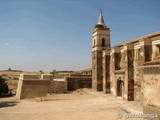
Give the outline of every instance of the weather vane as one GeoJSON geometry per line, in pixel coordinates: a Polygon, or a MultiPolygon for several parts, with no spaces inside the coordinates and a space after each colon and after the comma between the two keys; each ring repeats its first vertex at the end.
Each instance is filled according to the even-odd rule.
{"type": "Polygon", "coordinates": [[[100,13],[103,14],[102,8],[101,10],[100,8],[100,13]]]}

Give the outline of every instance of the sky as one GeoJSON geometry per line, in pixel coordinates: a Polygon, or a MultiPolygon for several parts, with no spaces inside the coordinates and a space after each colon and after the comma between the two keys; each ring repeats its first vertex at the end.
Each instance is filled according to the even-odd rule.
{"type": "Polygon", "coordinates": [[[98,21],[99,14],[100,9],[102,9],[105,22],[106,26],[111,29],[111,46],[114,46],[123,42],[137,38],[155,32],[160,31],[160,6],[160,0],[0,0],[0,66],[0,70],[5,70],[9,68],[18,70],[29,71],[37,71],[41,70],[45,71],[62,70],[80,70],[91,67],[92,60],[91,53],[92,31],[95,25],[98,21]]]}

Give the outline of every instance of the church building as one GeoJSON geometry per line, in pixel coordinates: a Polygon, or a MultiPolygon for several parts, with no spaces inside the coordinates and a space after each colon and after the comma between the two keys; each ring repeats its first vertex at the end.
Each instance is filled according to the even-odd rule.
{"type": "Polygon", "coordinates": [[[156,109],[160,111],[160,54],[160,32],[156,32],[121,44],[111,47],[110,46],[110,28],[105,24],[102,13],[101,11],[98,22],[95,26],[92,33],[92,89],[98,91],[102,91],[107,94],[107,93],[111,93],[114,97],[120,97],[124,100],[129,101],[139,101],[143,103],[145,111],[156,109]]]}

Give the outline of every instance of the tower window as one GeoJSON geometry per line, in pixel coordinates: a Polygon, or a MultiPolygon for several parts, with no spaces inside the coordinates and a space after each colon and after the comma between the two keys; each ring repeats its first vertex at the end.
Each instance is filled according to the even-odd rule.
{"type": "Polygon", "coordinates": [[[102,47],[105,47],[105,39],[103,37],[102,42],[102,47]]]}

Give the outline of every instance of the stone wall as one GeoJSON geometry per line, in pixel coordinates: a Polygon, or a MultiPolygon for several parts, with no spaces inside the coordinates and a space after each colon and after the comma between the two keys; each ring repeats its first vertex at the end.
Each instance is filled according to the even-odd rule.
{"type": "Polygon", "coordinates": [[[110,47],[110,29],[106,28],[102,25],[97,24],[93,30],[92,39],[92,88],[98,91],[104,91],[104,93],[108,93],[110,92],[115,96],[121,96],[124,100],[133,101],[133,100],[138,101],[143,101],[143,87],[144,83],[143,79],[143,64],[150,61],[154,60],[158,58],[160,59],[160,32],[156,32],[136,39],[122,43],[118,45],[111,48],[110,47]],[[106,39],[107,46],[103,46],[102,42],[102,38],[106,39]],[[106,51],[110,53],[105,54],[106,51]],[[120,83],[121,86],[117,85],[120,83]],[[122,94],[118,93],[121,92],[122,94]]]}
{"type": "Polygon", "coordinates": [[[160,114],[160,65],[153,65],[149,66],[145,66],[144,69],[144,86],[143,91],[144,97],[143,102],[144,108],[143,106],[144,110],[144,113],[147,114],[160,114]]]}
{"type": "Polygon", "coordinates": [[[104,51],[103,52],[103,92],[106,93],[110,93],[110,54],[109,56],[110,52],[109,54],[110,51],[106,51],[108,50],[104,51]]]}
{"type": "Polygon", "coordinates": [[[142,103],[143,99],[143,94],[142,90],[143,86],[143,70],[141,66],[143,66],[144,63],[148,61],[151,61],[152,52],[151,39],[147,38],[143,38],[145,39],[142,39],[138,41],[135,43],[134,44],[134,50],[135,48],[134,53],[134,100],[137,101],[141,101],[142,103]]]}
{"type": "Polygon", "coordinates": [[[111,53],[111,57],[110,70],[111,76],[110,74],[111,84],[111,91],[114,96],[117,96],[117,84],[116,73],[115,75],[116,70],[120,70],[120,54],[118,50],[116,49],[118,48],[113,48],[111,53]]]}
{"type": "Polygon", "coordinates": [[[33,98],[38,97],[42,97],[47,95],[50,83],[50,82],[53,78],[53,76],[49,74],[48,75],[44,75],[40,76],[35,74],[30,75],[32,74],[27,75],[29,74],[21,74],[19,80],[16,96],[19,99],[33,98]]]}
{"type": "Polygon", "coordinates": [[[93,76],[92,81],[92,88],[98,91],[102,91],[103,89],[103,78],[102,63],[102,51],[98,50],[100,51],[97,50],[97,51],[92,52],[92,65],[93,71],[92,72],[93,76]]]}
{"type": "Polygon", "coordinates": [[[90,77],[67,77],[65,78],[67,82],[67,90],[70,91],[79,89],[84,88],[92,88],[92,78],[90,77]]]}
{"type": "Polygon", "coordinates": [[[143,71],[142,67],[145,62],[148,62],[154,60],[160,56],[160,47],[159,43],[160,43],[159,36],[158,38],[156,34],[156,38],[155,36],[150,37],[146,37],[134,40],[130,42],[127,42],[123,44],[111,48],[110,57],[111,61],[110,62],[110,73],[110,79],[111,93],[115,96],[117,96],[117,82],[119,74],[119,71],[125,71],[123,75],[124,75],[123,86],[123,93],[122,98],[126,100],[144,101],[143,100],[143,90],[142,92],[143,84],[143,71]],[[156,47],[156,51],[155,49],[156,47]]]}
{"type": "Polygon", "coordinates": [[[52,83],[50,84],[48,92],[51,93],[66,93],[67,91],[67,83],[65,79],[54,79],[50,82],[52,83]]]}
{"type": "Polygon", "coordinates": [[[111,92],[114,96],[121,96],[123,99],[128,100],[134,100],[134,68],[133,64],[134,58],[134,51],[133,44],[126,44],[122,46],[119,46],[112,48],[110,55],[111,55],[110,70],[111,92]]]}
{"type": "Polygon", "coordinates": [[[144,61],[144,57],[143,50],[139,49],[135,49],[134,56],[135,56],[134,59],[134,92],[135,90],[134,95],[134,100],[137,101],[142,101],[143,99],[142,94],[142,90],[141,90],[143,86],[143,71],[141,67],[139,66],[142,66],[144,61]]]}
{"type": "Polygon", "coordinates": [[[124,55],[126,56],[125,59],[126,63],[126,67],[124,68],[126,68],[125,73],[125,81],[124,81],[126,92],[125,94],[127,95],[127,100],[132,101],[134,100],[134,64],[133,66],[134,52],[133,46],[132,44],[128,44],[126,47],[128,48],[125,50],[124,51],[124,55]]]}
{"type": "Polygon", "coordinates": [[[97,89],[97,81],[95,79],[95,73],[96,75],[95,68],[96,63],[95,60],[95,51],[92,51],[92,89],[97,89]]]}
{"type": "Polygon", "coordinates": [[[112,49],[110,55],[110,89],[111,93],[115,96],[117,95],[116,88],[116,82],[115,69],[115,58],[114,49],[112,49]]]}

